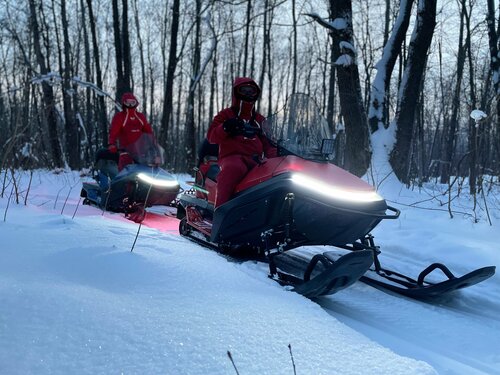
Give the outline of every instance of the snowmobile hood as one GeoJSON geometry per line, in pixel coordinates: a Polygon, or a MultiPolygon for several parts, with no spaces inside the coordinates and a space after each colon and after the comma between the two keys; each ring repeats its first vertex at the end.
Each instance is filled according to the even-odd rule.
{"type": "Polygon", "coordinates": [[[241,183],[236,187],[236,192],[242,191],[281,174],[289,173],[291,178],[294,183],[315,190],[320,193],[334,195],[354,202],[379,201],[384,199],[378,195],[373,187],[361,179],[338,167],[330,163],[319,163],[306,160],[292,155],[274,158],[266,160],[266,162],[252,169],[241,183]]]}
{"type": "Polygon", "coordinates": [[[158,167],[153,167],[136,164],[130,164],[125,167],[116,177],[117,180],[123,179],[124,180],[133,180],[137,179],[145,184],[164,189],[179,189],[179,182],[173,175],[158,167]]]}

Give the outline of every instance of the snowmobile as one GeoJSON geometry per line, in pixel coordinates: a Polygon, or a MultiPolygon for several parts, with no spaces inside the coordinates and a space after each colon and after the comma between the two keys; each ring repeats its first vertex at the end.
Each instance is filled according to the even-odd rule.
{"type": "Polygon", "coordinates": [[[179,230],[182,235],[232,257],[241,256],[269,262],[269,276],[284,285],[291,285],[295,291],[311,298],[335,293],[351,285],[359,279],[373,286],[415,298],[424,299],[441,296],[452,291],[483,281],[494,274],[496,267],[486,267],[456,278],[443,264],[435,263],[424,270],[416,280],[382,267],[378,258],[380,251],[370,233],[382,220],[397,219],[400,213],[396,208],[389,206],[370,184],[331,163],[336,141],[328,136],[327,124],[309,97],[297,95],[289,101],[289,108],[280,116],[274,116],[263,130],[268,139],[277,146],[278,157],[262,161],[248,173],[236,188],[232,199],[214,209],[218,167],[215,155],[205,157],[197,168],[193,188],[180,195],[177,215],[180,220],[179,230]],[[437,269],[441,270],[449,279],[436,283],[428,282],[425,277],[437,269]],[[327,251],[319,252],[312,245],[328,245],[327,251]]]}
{"type": "Polygon", "coordinates": [[[136,142],[123,149],[118,153],[111,153],[106,149],[100,149],[97,153],[93,176],[94,182],[83,182],[81,193],[83,204],[92,204],[108,211],[125,213],[126,217],[135,222],[142,222],[146,214],[145,208],[153,206],[165,206],[176,205],[175,200],[180,190],[180,185],[175,177],[160,167],[163,163],[163,150],[156,142],[153,135],[144,133],[136,142]],[[119,172],[118,167],[119,157],[132,157],[133,163],[127,165],[119,172]]]}

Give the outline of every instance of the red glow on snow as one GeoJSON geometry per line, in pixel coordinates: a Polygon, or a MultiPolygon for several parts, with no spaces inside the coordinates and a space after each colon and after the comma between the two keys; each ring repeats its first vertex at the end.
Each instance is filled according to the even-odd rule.
{"type": "Polygon", "coordinates": [[[172,234],[179,235],[179,221],[177,218],[155,213],[147,212],[146,217],[142,223],[144,225],[148,227],[156,229],[162,232],[172,234]]]}

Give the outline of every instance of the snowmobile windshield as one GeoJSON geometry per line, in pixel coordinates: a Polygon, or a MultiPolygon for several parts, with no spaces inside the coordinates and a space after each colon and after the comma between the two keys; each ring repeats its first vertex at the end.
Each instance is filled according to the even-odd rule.
{"type": "Polygon", "coordinates": [[[278,147],[278,151],[280,155],[294,155],[311,160],[322,160],[329,161],[333,151],[333,134],[329,131],[327,122],[313,99],[304,94],[294,94],[288,99],[285,108],[267,119],[263,125],[263,129],[264,133],[270,141],[278,147]]]}
{"type": "Polygon", "coordinates": [[[128,152],[134,160],[134,162],[143,165],[156,166],[160,165],[164,163],[164,151],[162,147],[157,144],[155,137],[151,134],[146,133],[142,133],[138,140],[124,148],[124,151],[128,152]]]}

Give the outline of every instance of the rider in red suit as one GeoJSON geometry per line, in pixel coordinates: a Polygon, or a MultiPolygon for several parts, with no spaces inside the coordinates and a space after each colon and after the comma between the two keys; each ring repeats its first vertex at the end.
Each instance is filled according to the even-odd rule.
{"type": "MultiPolygon", "coordinates": [[[[137,111],[138,102],[136,98],[132,93],[128,92],[123,94],[122,99],[122,111],[115,114],[112,120],[109,135],[108,149],[111,153],[115,153],[118,151],[117,140],[121,149],[125,148],[139,139],[142,133],[147,133],[152,134],[153,132],[152,128],[143,114],[137,111]]],[[[122,170],[124,166],[133,162],[132,158],[127,154],[120,154],[118,170],[122,170]]]]}
{"type": "Polygon", "coordinates": [[[265,119],[262,115],[255,111],[255,103],[262,91],[252,78],[238,77],[233,83],[231,107],[225,108],[215,116],[208,130],[208,142],[219,145],[219,151],[218,162],[221,170],[217,178],[217,189],[215,201],[215,208],[229,200],[235,188],[245,175],[265,157],[276,157],[276,150],[262,133],[262,125],[265,119]]]}

